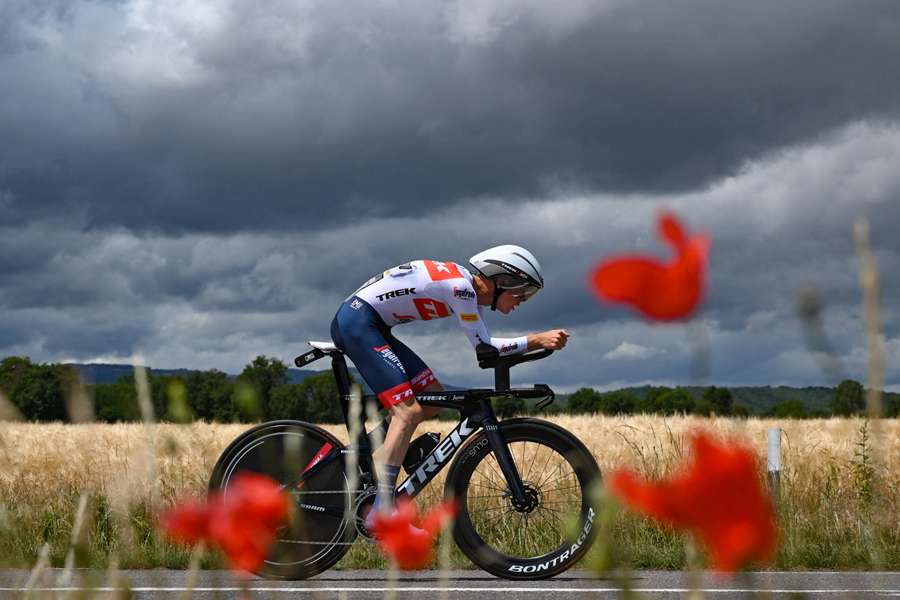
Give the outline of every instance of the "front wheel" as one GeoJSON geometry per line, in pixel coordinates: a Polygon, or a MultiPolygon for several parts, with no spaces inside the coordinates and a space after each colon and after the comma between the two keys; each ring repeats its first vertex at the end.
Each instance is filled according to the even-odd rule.
{"type": "Polygon", "coordinates": [[[461,550],[479,567],[499,577],[518,580],[551,578],[571,567],[585,554],[593,540],[594,509],[590,500],[593,487],[599,483],[601,474],[594,458],[584,445],[569,432],[553,424],[535,419],[513,419],[501,422],[499,426],[523,483],[528,501],[526,505],[514,505],[512,496],[486,435],[483,431],[461,450],[448,475],[444,494],[455,499],[458,511],[454,527],[454,538],[461,550]]]}

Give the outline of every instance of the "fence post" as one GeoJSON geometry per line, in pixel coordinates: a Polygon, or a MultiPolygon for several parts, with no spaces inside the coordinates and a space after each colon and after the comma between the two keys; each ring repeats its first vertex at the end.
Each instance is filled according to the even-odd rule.
{"type": "Polygon", "coordinates": [[[781,456],[781,428],[772,426],[768,428],[767,461],[767,473],[770,492],[776,502],[780,496],[781,456]]]}

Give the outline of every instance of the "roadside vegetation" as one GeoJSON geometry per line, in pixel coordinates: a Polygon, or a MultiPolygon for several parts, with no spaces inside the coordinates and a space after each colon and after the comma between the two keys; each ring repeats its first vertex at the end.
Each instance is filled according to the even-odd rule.
{"type": "MultiPolygon", "coordinates": [[[[187,568],[191,552],[163,540],[155,527],[154,514],[182,497],[204,495],[211,467],[224,447],[249,425],[200,422],[188,424],[50,424],[2,422],[0,434],[0,566],[28,568],[37,562],[46,544],[48,565],[63,567],[73,550],[79,565],[106,569],[113,560],[120,568],[187,568]]],[[[577,435],[592,451],[603,471],[626,465],[651,478],[665,475],[685,456],[688,433],[701,427],[716,434],[742,439],[765,458],[766,428],[777,425],[783,429],[783,469],[778,506],[781,529],[777,569],[899,569],[900,561],[900,422],[896,419],[867,420],[861,417],[804,420],[683,416],[584,416],[560,415],[549,418],[577,435]]],[[[624,512],[615,512],[601,532],[624,562],[634,568],[677,569],[686,565],[682,537],[647,520],[624,512]]],[[[357,543],[338,568],[371,568],[384,566],[383,558],[372,545],[357,543]]],[[[427,505],[437,502],[443,482],[440,477],[420,500],[427,505]]],[[[207,552],[200,561],[201,568],[224,567],[222,558],[207,552]]],[[[452,425],[444,421],[429,421],[419,429],[446,433],[452,425]]],[[[450,563],[463,569],[472,565],[453,547],[450,563]]],[[[325,427],[341,439],[347,438],[341,426],[325,427]]]]}

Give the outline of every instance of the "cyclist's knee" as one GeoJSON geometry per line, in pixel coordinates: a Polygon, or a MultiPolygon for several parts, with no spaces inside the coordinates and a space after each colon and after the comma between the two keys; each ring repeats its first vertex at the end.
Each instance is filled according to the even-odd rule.
{"type": "Polygon", "coordinates": [[[425,412],[423,407],[415,400],[411,400],[399,403],[392,408],[392,421],[397,420],[407,427],[414,428],[425,418],[425,412]]]}
{"type": "Polygon", "coordinates": [[[444,389],[443,385],[439,381],[435,380],[430,383],[419,391],[422,392],[426,392],[443,391],[444,389]]]}

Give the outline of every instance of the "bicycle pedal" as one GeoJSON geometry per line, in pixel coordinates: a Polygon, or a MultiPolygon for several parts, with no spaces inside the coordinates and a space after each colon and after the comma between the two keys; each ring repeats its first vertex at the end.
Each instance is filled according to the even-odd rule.
{"type": "Polygon", "coordinates": [[[419,467],[426,457],[438,444],[440,440],[440,434],[435,432],[428,432],[421,435],[411,442],[403,461],[403,467],[407,474],[411,474],[419,467]]]}

